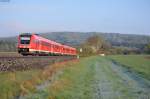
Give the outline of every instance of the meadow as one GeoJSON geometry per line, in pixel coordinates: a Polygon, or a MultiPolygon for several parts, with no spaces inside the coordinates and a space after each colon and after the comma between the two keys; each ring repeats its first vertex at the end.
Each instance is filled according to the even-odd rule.
{"type": "Polygon", "coordinates": [[[107,56],[110,58],[114,61],[115,61],[120,64],[126,67],[132,71],[134,71],[146,78],[150,80],[150,55],[115,55],[111,56],[107,56]]]}
{"type": "Polygon", "coordinates": [[[76,99],[97,99],[101,98],[106,99],[133,99],[150,97],[149,91],[149,87],[150,83],[141,88],[142,83],[138,80],[126,73],[122,67],[128,69],[132,72],[136,72],[140,76],[149,81],[150,69],[150,59],[148,55],[114,55],[112,56],[104,56],[106,57],[98,56],[94,56],[82,58],[78,60],[71,61],[59,63],[49,66],[42,70],[40,69],[35,69],[26,71],[6,72],[0,73],[0,97],[3,99],[9,99],[14,98],[21,97],[25,99],[69,99],[67,98],[76,99]]]}
{"type": "MultiPolygon", "coordinates": [[[[22,88],[21,90],[22,83],[23,85],[25,81],[30,80],[34,77],[37,76],[40,71],[41,70],[32,70],[28,71],[22,71],[10,72],[6,72],[0,73],[0,82],[1,80],[0,85],[0,98],[3,99],[15,99],[13,98],[18,97],[21,92],[22,88]]],[[[32,88],[34,87],[26,85],[27,88],[28,86],[28,90],[30,87],[30,89],[34,89],[32,88]]]]}

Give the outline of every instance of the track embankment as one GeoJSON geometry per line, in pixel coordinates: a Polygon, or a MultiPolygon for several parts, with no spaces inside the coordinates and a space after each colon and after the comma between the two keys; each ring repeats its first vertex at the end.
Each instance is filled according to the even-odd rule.
{"type": "Polygon", "coordinates": [[[33,69],[42,69],[46,66],[57,62],[60,62],[73,59],[76,57],[68,56],[3,56],[5,57],[0,56],[0,72],[13,71],[21,71],[33,69]]]}

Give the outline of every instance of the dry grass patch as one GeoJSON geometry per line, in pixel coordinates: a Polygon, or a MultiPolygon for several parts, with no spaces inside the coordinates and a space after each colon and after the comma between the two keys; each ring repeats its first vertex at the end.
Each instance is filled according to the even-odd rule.
{"type": "MultiPolygon", "coordinates": [[[[23,95],[23,96],[29,93],[32,93],[36,91],[36,88],[35,87],[43,82],[48,79],[51,80],[52,80],[52,76],[53,76],[59,71],[65,68],[65,67],[69,67],[71,63],[72,64],[74,64],[79,61],[75,60],[72,60],[74,61],[68,61],[64,62],[56,63],[52,65],[47,67],[37,75],[33,77],[32,78],[32,79],[24,81],[20,86],[21,88],[21,95],[23,95]]],[[[53,88],[58,89],[60,89],[62,86],[62,84],[65,84],[69,81],[65,81],[57,82],[58,81],[54,82],[53,88]]]]}

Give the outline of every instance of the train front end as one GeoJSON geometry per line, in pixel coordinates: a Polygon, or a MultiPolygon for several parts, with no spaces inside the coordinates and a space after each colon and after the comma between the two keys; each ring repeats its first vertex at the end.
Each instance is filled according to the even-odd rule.
{"type": "Polygon", "coordinates": [[[31,53],[29,52],[31,39],[32,34],[26,33],[19,35],[18,40],[18,53],[19,53],[25,56],[25,55],[29,55],[31,53]]]}

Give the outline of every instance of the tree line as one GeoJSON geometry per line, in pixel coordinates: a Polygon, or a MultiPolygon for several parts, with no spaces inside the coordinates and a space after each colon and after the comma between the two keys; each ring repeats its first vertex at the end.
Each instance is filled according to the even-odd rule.
{"type": "Polygon", "coordinates": [[[13,52],[17,51],[17,47],[16,49],[17,46],[17,43],[15,42],[4,40],[0,40],[0,52],[13,52]]]}
{"type": "Polygon", "coordinates": [[[112,54],[110,55],[115,54],[125,54],[123,55],[132,54],[150,54],[150,43],[146,45],[142,48],[140,49],[136,48],[132,48],[120,46],[121,47],[116,46],[112,46],[110,42],[109,42],[99,35],[94,35],[90,37],[84,42],[84,43],[80,45],[78,50],[79,50],[78,54],[79,53],[82,56],[99,55],[97,54],[108,54],[108,55],[112,54]],[[81,49],[83,50],[81,53],[80,50],[81,49]]]}

